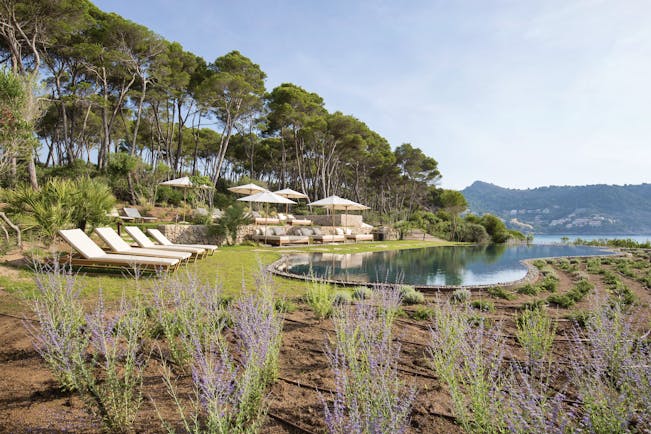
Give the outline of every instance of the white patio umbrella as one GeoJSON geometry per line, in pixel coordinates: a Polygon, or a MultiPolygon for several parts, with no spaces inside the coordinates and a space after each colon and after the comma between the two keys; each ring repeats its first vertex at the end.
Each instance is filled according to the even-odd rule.
{"type": "MultiPolygon", "coordinates": [[[[286,198],[297,199],[303,198],[307,199],[308,197],[307,195],[291,189],[287,188],[285,189],[280,190],[273,192],[276,194],[282,196],[286,198]]],[[[288,213],[288,208],[289,204],[286,204],[286,213],[288,213]]]]}
{"type": "Polygon", "coordinates": [[[230,191],[238,194],[247,195],[253,195],[257,193],[263,192],[268,190],[263,187],[257,185],[252,183],[236,186],[227,189],[230,191]]]}
{"type": "MultiPolygon", "coordinates": [[[[251,202],[264,203],[266,204],[267,214],[268,216],[268,206],[270,203],[281,204],[294,204],[297,202],[284,197],[269,191],[264,191],[259,193],[247,196],[237,199],[239,201],[251,202]]],[[[264,232],[266,237],[266,223],[264,226],[265,230],[264,232]]]]}
{"type": "Polygon", "coordinates": [[[319,206],[331,210],[332,214],[333,226],[335,226],[334,221],[334,210],[342,210],[346,211],[353,210],[364,210],[369,209],[369,207],[347,199],[334,195],[322,199],[308,204],[308,206],[319,206]]]}
{"type": "MultiPolygon", "coordinates": [[[[185,177],[178,178],[166,181],[160,183],[158,184],[170,187],[181,188],[183,189],[184,202],[187,203],[187,189],[195,187],[189,177],[185,176],[185,177]]],[[[185,221],[185,209],[184,207],[183,216],[183,221],[185,221]]]]}

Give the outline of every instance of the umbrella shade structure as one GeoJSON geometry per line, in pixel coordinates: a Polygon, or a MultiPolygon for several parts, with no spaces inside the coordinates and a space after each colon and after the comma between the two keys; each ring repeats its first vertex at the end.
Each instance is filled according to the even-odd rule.
{"type": "MultiPolygon", "coordinates": [[[[300,199],[303,198],[308,199],[307,195],[291,189],[287,188],[285,189],[280,190],[273,192],[276,194],[282,196],[286,198],[296,199],[300,199]]],[[[288,213],[288,208],[289,204],[286,204],[286,213],[288,213]]]]}
{"type": "MultiPolygon", "coordinates": [[[[279,195],[269,191],[263,191],[263,192],[255,194],[238,199],[238,201],[265,203],[267,210],[267,216],[268,214],[268,203],[283,204],[295,204],[296,202],[292,200],[279,195]]],[[[264,233],[266,237],[266,224],[264,233]]]]}
{"type": "Polygon", "coordinates": [[[333,226],[335,226],[334,221],[334,210],[342,210],[346,211],[351,210],[364,210],[369,209],[369,207],[347,199],[340,197],[336,195],[332,195],[323,199],[307,204],[310,206],[319,206],[333,211],[332,216],[333,222],[333,226]]]}
{"type": "MultiPolygon", "coordinates": [[[[183,190],[184,202],[187,202],[187,189],[195,187],[189,177],[185,176],[185,177],[178,178],[166,181],[159,183],[160,185],[177,188],[182,188],[183,190]]],[[[185,221],[185,209],[184,207],[183,216],[183,221],[185,221]]]]}
{"type": "Polygon", "coordinates": [[[262,192],[269,191],[263,187],[251,183],[243,185],[228,188],[229,191],[239,194],[246,195],[253,195],[262,192]]]}

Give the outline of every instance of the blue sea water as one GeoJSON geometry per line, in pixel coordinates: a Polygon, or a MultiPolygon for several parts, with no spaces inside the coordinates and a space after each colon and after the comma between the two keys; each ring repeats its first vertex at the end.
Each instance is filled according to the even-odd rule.
{"type": "Polygon", "coordinates": [[[533,244],[553,244],[562,243],[562,238],[567,237],[570,243],[579,238],[583,240],[590,241],[601,239],[630,239],[639,243],[643,243],[651,241],[651,235],[624,235],[620,234],[598,235],[565,235],[562,234],[558,235],[534,235],[533,244]]]}

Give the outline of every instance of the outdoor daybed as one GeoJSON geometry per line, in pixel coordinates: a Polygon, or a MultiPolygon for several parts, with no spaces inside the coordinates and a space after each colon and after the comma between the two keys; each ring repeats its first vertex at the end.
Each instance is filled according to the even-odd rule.
{"type": "Polygon", "coordinates": [[[73,249],[79,253],[82,257],[70,256],[70,264],[80,266],[110,268],[128,268],[139,267],[152,269],[173,270],[177,268],[180,263],[180,259],[156,257],[149,257],[134,255],[111,254],[104,251],[89,237],[80,229],[71,229],[69,230],[60,230],[59,234],[73,249]]]}
{"type": "Polygon", "coordinates": [[[296,230],[296,233],[299,233],[305,236],[309,236],[313,242],[322,243],[341,242],[345,242],[345,236],[336,234],[331,235],[329,234],[323,234],[319,227],[304,227],[296,230]]]}
{"type": "Polygon", "coordinates": [[[256,232],[251,238],[255,241],[278,246],[290,244],[309,244],[310,240],[310,236],[305,236],[301,234],[290,234],[285,227],[279,226],[274,227],[269,227],[264,229],[260,228],[256,232]]]}

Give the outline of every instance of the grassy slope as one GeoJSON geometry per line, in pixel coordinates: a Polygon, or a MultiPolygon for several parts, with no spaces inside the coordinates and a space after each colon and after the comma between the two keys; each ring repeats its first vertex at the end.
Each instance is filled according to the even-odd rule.
{"type": "MultiPolygon", "coordinates": [[[[452,245],[453,243],[418,241],[387,241],[387,242],[334,245],[315,245],[304,247],[291,247],[275,248],[259,246],[233,246],[220,248],[215,254],[181,269],[177,273],[187,273],[196,274],[201,281],[210,284],[217,282],[221,284],[227,294],[236,294],[241,291],[243,285],[250,289],[255,288],[255,279],[260,266],[269,265],[283,255],[293,252],[320,251],[338,253],[352,253],[374,251],[396,250],[447,245],[452,245]]],[[[78,283],[85,298],[92,300],[101,288],[107,300],[117,300],[124,291],[128,295],[134,294],[138,288],[146,291],[154,282],[155,277],[146,277],[137,281],[132,277],[113,272],[87,273],[83,269],[78,275],[78,283]]],[[[31,298],[35,288],[32,271],[27,268],[0,274],[0,288],[22,299],[31,298]]],[[[280,296],[294,297],[302,295],[305,290],[305,282],[276,277],[274,279],[280,296]]],[[[0,311],[4,311],[6,306],[0,306],[0,311]]],[[[0,267],[10,268],[7,264],[0,267]]]]}

